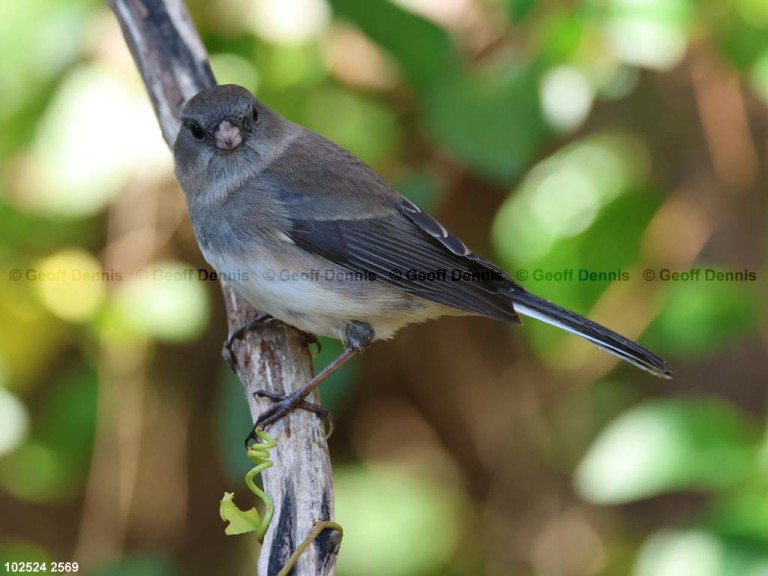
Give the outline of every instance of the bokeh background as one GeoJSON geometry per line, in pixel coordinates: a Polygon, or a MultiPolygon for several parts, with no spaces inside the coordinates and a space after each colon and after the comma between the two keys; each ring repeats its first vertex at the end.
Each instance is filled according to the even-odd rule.
{"type": "MultiPolygon", "coordinates": [[[[637,338],[673,363],[678,377],[660,382],[569,336],[530,320],[522,329],[483,319],[453,318],[407,328],[393,342],[379,343],[321,390],[338,423],[330,445],[335,470],[338,516],[346,531],[337,573],[343,576],[518,575],[755,576],[768,574],[768,496],[766,250],[768,135],[768,1],[753,0],[189,0],[219,81],[242,83],[283,114],[350,148],[380,171],[389,182],[535,291],[637,338]]],[[[198,252],[167,150],[117,25],[105,4],[96,0],[24,0],[0,5],[0,560],[77,560],[82,572],[99,576],[252,574],[257,544],[252,536],[226,537],[217,504],[226,489],[245,507],[253,500],[242,480],[248,465],[240,442],[250,423],[241,387],[219,356],[226,326],[219,286],[197,271],[209,269],[198,252]]],[[[326,341],[317,365],[328,362],[340,346],[326,341]]]]}

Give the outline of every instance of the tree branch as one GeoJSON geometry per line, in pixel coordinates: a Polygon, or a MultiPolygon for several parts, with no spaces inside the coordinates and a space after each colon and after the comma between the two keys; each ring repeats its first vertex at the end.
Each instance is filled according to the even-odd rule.
{"type": "MultiPolygon", "coordinates": [[[[272,451],[273,467],[263,473],[264,488],[275,503],[275,514],[264,540],[258,564],[258,574],[276,575],[293,552],[304,540],[317,522],[334,518],[334,504],[331,468],[323,424],[317,416],[302,410],[296,410],[269,430],[278,442],[272,451]]],[[[118,20],[151,99],[166,142],[172,146],[179,128],[179,116],[185,102],[200,90],[216,84],[206,53],[182,0],[107,0],[118,20]]],[[[253,393],[259,388],[282,394],[290,393],[309,380],[312,372],[311,359],[302,335],[293,328],[274,322],[251,334],[233,347],[253,418],[268,407],[270,401],[255,398],[253,393]]],[[[292,574],[311,575],[333,575],[341,536],[331,529],[325,529],[302,555],[292,574]]],[[[223,285],[230,334],[258,313],[228,286],[223,285]]],[[[211,502],[212,517],[217,517],[216,506],[211,502]]],[[[316,395],[307,400],[318,402],[316,395]]]]}

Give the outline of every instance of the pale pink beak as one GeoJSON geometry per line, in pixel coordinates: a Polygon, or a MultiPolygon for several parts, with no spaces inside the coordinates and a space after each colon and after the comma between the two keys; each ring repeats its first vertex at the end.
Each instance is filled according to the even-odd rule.
{"type": "Polygon", "coordinates": [[[242,136],[239,128],[227,121],[222,121],[218,126],[214,134],[215,145],[222,150],[232,150],[238,147],[242,142],[242,136]]]}

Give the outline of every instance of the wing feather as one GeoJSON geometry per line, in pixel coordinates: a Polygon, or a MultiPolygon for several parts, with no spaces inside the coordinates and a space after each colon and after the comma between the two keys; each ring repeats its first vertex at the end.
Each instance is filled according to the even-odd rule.
{"type": "Polygon", "coordinates": [[[509,290],[518,288],[511,279],[498,268],[476,255],[454,235],[407,200],[401,199],[394,211],[387,215],[364,219],[313,219],[308,217],[291,219],[292,226],[288,234],[297,246],[353,271],[375,275],[378,280],[412,295],[468,312],[517,323],[519,319],[513,308],[509,290]],[[430,275],[442,271],[443,276],[430,275]]]}

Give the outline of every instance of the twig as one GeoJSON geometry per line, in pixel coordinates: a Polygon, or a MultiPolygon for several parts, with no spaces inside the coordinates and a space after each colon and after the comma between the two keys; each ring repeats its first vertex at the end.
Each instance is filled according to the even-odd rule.
{"type": "MultiPolygon", "coordinates": [[[[277,446],[271,451],[274,466],[264,473],[264,488],[274,501],[275,513],[264,540],[258,564],[258,573],[265,576],[277,574],[318,522],[333,520],[334,506],[331,467],[322,423],[315,414],[298,409],[271,428],[269,433],[277,439],[277,446]]],[[[179,128],[178,118],[184,103],[197,92],[216,83],[206,53],[182,0],[107,0],[117,18],[153,104],[166,142],[172,146],[179,128]]],[[[255,398],[253,394],[258,388],[282,394],[289,393],[303,384],[311,377],[311,359],[302,335],[293,328],[274,322],[249,335],[233,347],[253,418],[267,408],[270,401],[255,398]]],[[[305,575],[329,575],[334,573],[340,541],[339,533],[329,527],[315,538],[290,573],[305,575]]],[[[258,313],[227,286],[222,285],[231,333],[258,313]]],[[[217,495],[211,495],[211,518],[217,518],[217,495]]]]}

